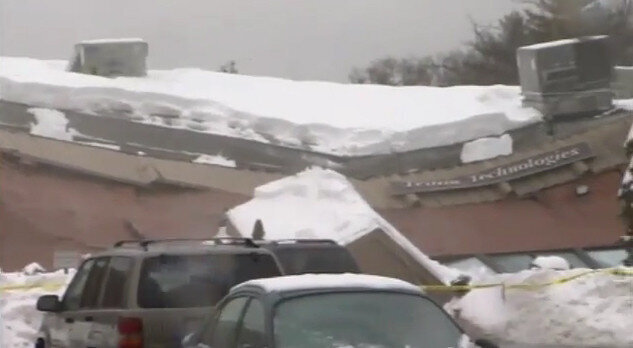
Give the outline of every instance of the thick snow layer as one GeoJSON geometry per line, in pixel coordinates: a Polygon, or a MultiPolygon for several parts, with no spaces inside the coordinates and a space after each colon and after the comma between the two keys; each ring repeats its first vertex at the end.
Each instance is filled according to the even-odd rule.
{"type": "Polygon", "coordinates": [[[503,134],[508,130],[540,121],[542,116],[534,109],[521,107],[520,88],[515,86],[403,87],[340,84],[321,82],[302,82],[273,78],[228,74],[192,69],[180,69],[165,71],[149,71],[147,77],[126,77],[110,78],[67,72],[65,61],[48,61],[25,58],[0,57],[0,99],[39,107],[65,110],[69,109],[96,114],[108,113],[127,114],[133,121],[156,123],[155,117],[163,115],[166,104],[169,118],[178,117],[186,121],[181,124],[193,130],[263,141],[275,140],[281,145],[310,148],[317,151],[347,155],[382,153],[451,144],[483,137],[503,134]]]}
{"type": "Polygon", "coordinates": [[[236,162],[221,155],[209,155],[203,154],[192,161],[195,163],[215,165],[226,167],[235,168],[236,166],[236,162]]]}
{"type": "Polygon", "coordinates": [[[4,273],[0,272],[0,348],[12,348],[33,347],[43,315],[34,308],[39,295],[54,294],[61,295],[73,275],[73,271],[66,274],[62,271],[47,273],[38,273],[43,269],[35,263],[26,267],[22,272],[4,273]],[[24,286],[31,287],[9,290],[3,290],[7,287],[15,287],[24,286]]]}
{"type": "MultiPolygon", "coordinates": [[[[633,99],[621,99],[619,100],[614,100],[614,104],[615,106],[626,110],[633,111],[633,99]]],[[[630,139],[633,134],[629,134],[629,139],[630,139]]]]}
{"type": "Polygon", "coordinates": [[[512,154],[512,146],[513,142],[512,138],[509,134],[505,134],[499,137],[490,137],[478,139],[464,144],[461,151],[460,158],[463,163],[467,163],[495,158],[500,156],[504,156],[512,154]]]}
{"type": "MultiPolygon", "coordinates": [[[[633,347],[633,280],[633,276],[619,276],[606,273],[595,273],[561,284],[544,287],[536,290],[521,290],[498,287],[471,291],[463,297],[450,302],[444,307],[467,327],[499,342],[510,342],[524,344],[536,347],[553,346],[578,347],[633,347]]],[[[514,274],[504,274],[477,281],[483,283],[500,283],[510,284],[533,283],[541,284],[589,271],[584,269],[575,269],[566,271],[542,270],[529,270],[514,274]]]]}
{"type": "Polygon", "coordinates": [[[603,35],[597,35],[595,36],[588,36],[583,38],[579,38],[565,39],[553,41],[549,41],[521,47],[523,49],[539,49],[558,46],[562,45],[571,44],[577,43],[584,39],[599,39],[608,37],[603,35]]]}
{"type": "Polygon", "coordinates": [[[85,40],[80,42],[80,44],[96,44],[115,43],[137,43],[146,42],[141,38],[115,38],[109,39],[105,38],[107,39],[101,39],[85,40]]]}
{"type": "Polygon", "coordinates": [[[61,140],[72,141],[74,132],[74,130],[68,128],[68,121],[64,113],[57,110],[42,108],[31,108],[27,110],[36,118],[36,123],[31,125],[30,134],[61,140]]]}
{"type": "Polygon", "coordinates": [[[346,288],[355,287],[373,289],[399,289],[418,292],[421,292],[419,288],[407,282],[397,279],[371,275],[349,274],[340,274],[336,275],[326,274],[307,274],[305,275],[299,275],[279,277],[273,278],[252,280],[235,287],[238,288],[251,285],[260,287],[268,291],[287,291],[315,289],[330,288],[346,288]]]}
{"type": "Polygon", "coordinates": [[[447,283],[459,276],[459,272],[442,265],[426,256],[405,237],[371,208],[344,176],[334,171],[317,168],[312,168],[298,174],[269,183],[256,188],[253,199],[227,212],[228,217],[237,231],[250,238],[255,222],[261,219],[265,232],[265,239],[271,240],[288,239],[330,239],[344,245],[348,244],[377,229],[381,229],[390,238],[400,245],[402,249],[432,272],[437,277],[447,283]]]}
{"type": "Polygon", "coordinates": [[[538,256],[532,261],[531,266],[532,268],[539,269],[562,270],[568,270],[571,268],[568,261],[562,257],[558,256],[538,256]]]}

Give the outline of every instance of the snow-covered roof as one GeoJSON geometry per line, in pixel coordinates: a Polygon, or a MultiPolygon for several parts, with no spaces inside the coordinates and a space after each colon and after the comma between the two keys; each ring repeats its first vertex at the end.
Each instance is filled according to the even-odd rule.
{"type": "Polygon", "coordinates": [[[514,86],[398,87],[291,80],[220,73],[196,69],[150,70],[145,77],[124,77],[110,78],[66,72],[67,62],[8,57],[0,57],[0,100],[24,104],[34,107],[77,111],[94,115],[113,114],[128,117],[130,121],[242,138],[292,147],[310,146],[315,151],[347,155],[358,155],[396,152],[458,143],[486,136],[498,136],[507,131],[540,121],[542,115],[534,109],[522,107],[519,87],[514,86]],[[166,116],[174,121],[164,125],[160,116],[166,116]]]}
{"type": "Polygon", "coordinates": [[[286,276],[281,277],[251,280],[236,286],[233,290],[248,286],[255,286],[263,288],[266,291],[273,292],[294,291],[318,289],[343,288],[357,288],[378,289],[385,290],[389,289],[421,292],[419,288],[407,282],[397,279],[371,275],[349,274],[306,274],[302,275],[286,276]]]}
{"type": "Polygon", "coordinates": [[[553,41],[549,41],[535,44],[521,47],[520,49],[525,50],[541,49],[550,47],[554,47],[567,44],[573,44],[578,43],[585,40],[595,40],[607,38],[609,36],[603,35],[598,35],[594,36],[590,36],[578,38],[566,39],[559,40],[553,41]]]}
{"type": "Polygon", "coordinates": [[[146,42],[141,38],[105,38],[107,39],[102,39],[84,40],[79,42],[79,44],[88,45],[100,44],[119,43],[141,43],[146,42]]]}

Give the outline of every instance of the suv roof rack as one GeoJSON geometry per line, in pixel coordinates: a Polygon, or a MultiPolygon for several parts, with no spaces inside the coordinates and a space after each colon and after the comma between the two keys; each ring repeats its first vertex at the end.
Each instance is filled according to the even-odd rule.
{"type": "Polygon", "coordinates": [[[265,241],[271,244],[300,244],[304,243],[321,244],[333,244],[337,245],[339,244],[335,241],[330,239],[283,239],[279,240],[265,241]]]}
{"type": "Polygon", "coordinates": [[[183,242],[213,242],[222,245],[241,245],[255,248],[259,248],[259,245],[249,238],[242,238],[225,237],[221,238],[185,238],[163,239],[139,240],[125,240],[117,241],[114,245],[115,249],[127,245],[137,245],[147,251],[149,245],[183,242]]]}

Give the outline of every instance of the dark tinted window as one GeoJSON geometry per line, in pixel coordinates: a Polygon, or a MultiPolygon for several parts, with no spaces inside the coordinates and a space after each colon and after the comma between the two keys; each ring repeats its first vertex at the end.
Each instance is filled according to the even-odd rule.
{"type": "Polygon", "coordinates": [[[64,296],[64,308],[67,310],[75,310],[79,308],[81,300],[81,296],[84,288],[88,279],[90,272],[94,264],[94,259],[89,259],[82,264],[67,289],[64,296]]]}
{"type": "Polygon", "coordinates": [[[102,308],[123,308],[126,300],[126,292],[129,276],[133,263],[132,259],[125,257],[113,257],[110,262],[105,282],[104,292],[102,302],[102,308]]]}
{"type": "Polygon", "coordinates": [[[530,265],[533,259],[532,255],[526,254],[503,254],[501,255],[495,255],[491,256],[493,260],[499,264],[503,268],[502,271],[510,273],[513,273],[528,269],[530,268],[530,265]]]}
{"type": "Polygon", "coordinates": [[[622,249],[608,249],[588,251],[588,254],[595,260],[603,267],[611,267],[618,266],[622,265],[627,256],[627,253],[625,249],[621,248],[622,249]]]}
{"type": "Polygon", "coordinates": [[[109,259],[107,258],[95,259],[95,263],[91,270],[81,297],[80,308],[94,308],[98,307],[99,296],[103,287],[103,282],[109,259]]]}
{"type": "Polygon", "coordinates": [[[348,251],[342,247],[304,247],[281,246],[274,249],[277,256],[286,274],[292,275],[296,274],[315,273],[358,273],[358,267],[348,251]]]}
{"type": "Polygon", "coordinates": [[[358,292],[354,293],[339,293],[305,296],[282,302],[275,311],[274,326],[275,348],[320,348],[353,347],[390,348],[397,347],[457,347],[463,333],[441,308],[429,300],[422,297],[395,293],[379,293],[358,292]]]}
{"type": "Polygon", "coordinates": [[[266,346],[265,325],[265,317],[264,308],[262,304],[259,300],[253,299],[249,303],[238,331],[237,348],[260,348],[266,346]]]}
{"type": "Polygon", "coordinates": [[[226,295],[232,286],[251,279],[271,277],[280,275],[277,265],[270,255],[251,253],[253,254],[218,254],[196,255],[163,255],[146,259],[143,264],[138,292],[138,302],[141,307],[148,308],[177,308],[211,306],[215,305],[220,299],[226,295]]]}
{"type": "Polygon", "coordinates": [[[248,300],[244,296],[230,301],[223,306],[218,315],[217,319],[212,326],[206,328],[201,337],[201,342],[209,347],[218,348],[225,348],[234,347],[237,331],[238,323],[243,313],[244,306],[248,300]]]}

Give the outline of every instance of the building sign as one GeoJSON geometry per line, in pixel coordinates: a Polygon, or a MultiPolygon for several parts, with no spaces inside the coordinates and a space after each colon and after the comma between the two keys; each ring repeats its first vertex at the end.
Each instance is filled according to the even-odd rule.
{"type": "Polygon", "coordinates": [[[392,193],[396,195],[424,192],[431,192],[470,188],[485,186],[513,180],[573,163],[593,156],[590,146],[585,142],[560,148],[556,150],[530,157],[525,159],[500,166],[487,169],[477,173],[466,175],[460,177],[454,178],[420,182],[392,182],[392,193]]]}

